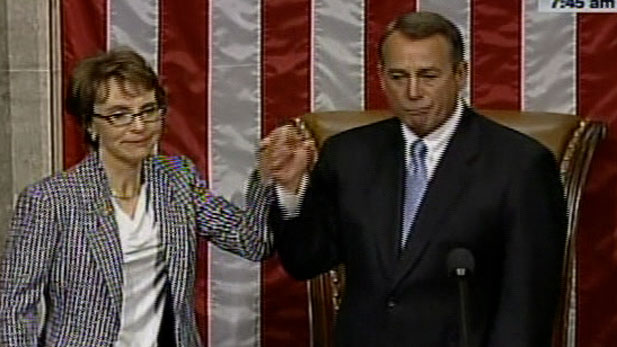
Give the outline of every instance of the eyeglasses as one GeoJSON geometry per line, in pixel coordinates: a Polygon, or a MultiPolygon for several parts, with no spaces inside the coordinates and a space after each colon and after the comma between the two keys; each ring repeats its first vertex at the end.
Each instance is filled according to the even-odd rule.
{"type": "Polygon", "coordinates": [[[165,109],[158,107],[151,107],[153,108],[148,108],[136,113],[131,114],[131,113],[120,112],[114,113],[110,115],[104,115],[93,113],[92,116],[103,119],[110,123],[111,125],[120,127],[123,126],[127,126],[133,123],[134,120],[139,116],[143,122],[147,123],[151,123],[159,121],[163,117],[165,113],[165,109]]]}

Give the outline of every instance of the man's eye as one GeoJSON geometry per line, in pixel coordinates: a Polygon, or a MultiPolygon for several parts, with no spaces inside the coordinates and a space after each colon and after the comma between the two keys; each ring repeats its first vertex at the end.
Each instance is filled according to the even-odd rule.
{"type": "Polygon", "coordinates": [[[405,76],[401,74],[391,74],[390,77],[392,80],[400,80],[404,78],[405,76]]]}
{"type": "Polygon", "coordinates": [[[438,78],[438,75],[434,74],[425,74],[420,76],[423,78],[426,79],[434,79],[438,78]]]}

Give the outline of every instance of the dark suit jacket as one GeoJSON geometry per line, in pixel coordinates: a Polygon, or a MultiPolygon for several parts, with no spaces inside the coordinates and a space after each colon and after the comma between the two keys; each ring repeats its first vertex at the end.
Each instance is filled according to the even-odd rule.
{"type": "Polygon", "coordinates": [[[279,209],[274,209],[270,221],[275,230],[275,245],[286,270],[297,279],[309,279],[341,263],[345,264],[347,283],[336,326],[336,340],[338,346],[457,346],[459,335],[459,299],[456,281],[446,273],[446,256],[451,249],[462,246],[472,251],[476,263],[475,272],[470,281],[471,342],[475,346],[549,346],[553,320],[560,292],[560,277],[566,230],[566,218],[562,187],[554,158],[546,148],[526,136],[497,124],[467,109],[429,185],[406,250],[401,254],[398,247],[402,219],[404,159],[400,121],[394,118],[345,132],[328,139],[312,174],[299,217],[283,221],[279,209]]]}

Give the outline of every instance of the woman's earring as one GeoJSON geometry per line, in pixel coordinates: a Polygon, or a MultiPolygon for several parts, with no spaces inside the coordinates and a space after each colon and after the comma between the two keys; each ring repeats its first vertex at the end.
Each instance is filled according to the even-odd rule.
{"type": "Polygon", "coordinates": [[[90,137],[92,142],[96,143],[98,140],[98,135],[94,132],[90,132],[90,137]]]}

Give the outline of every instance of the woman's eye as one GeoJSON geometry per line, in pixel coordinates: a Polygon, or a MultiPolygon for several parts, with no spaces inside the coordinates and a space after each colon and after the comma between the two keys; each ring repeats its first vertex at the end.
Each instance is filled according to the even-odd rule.
{"type": "Polygon", "coordinates": [[[111,118],[120,119],[130,115],[126,113],[115,113],[108,116],[111,118]]]}

